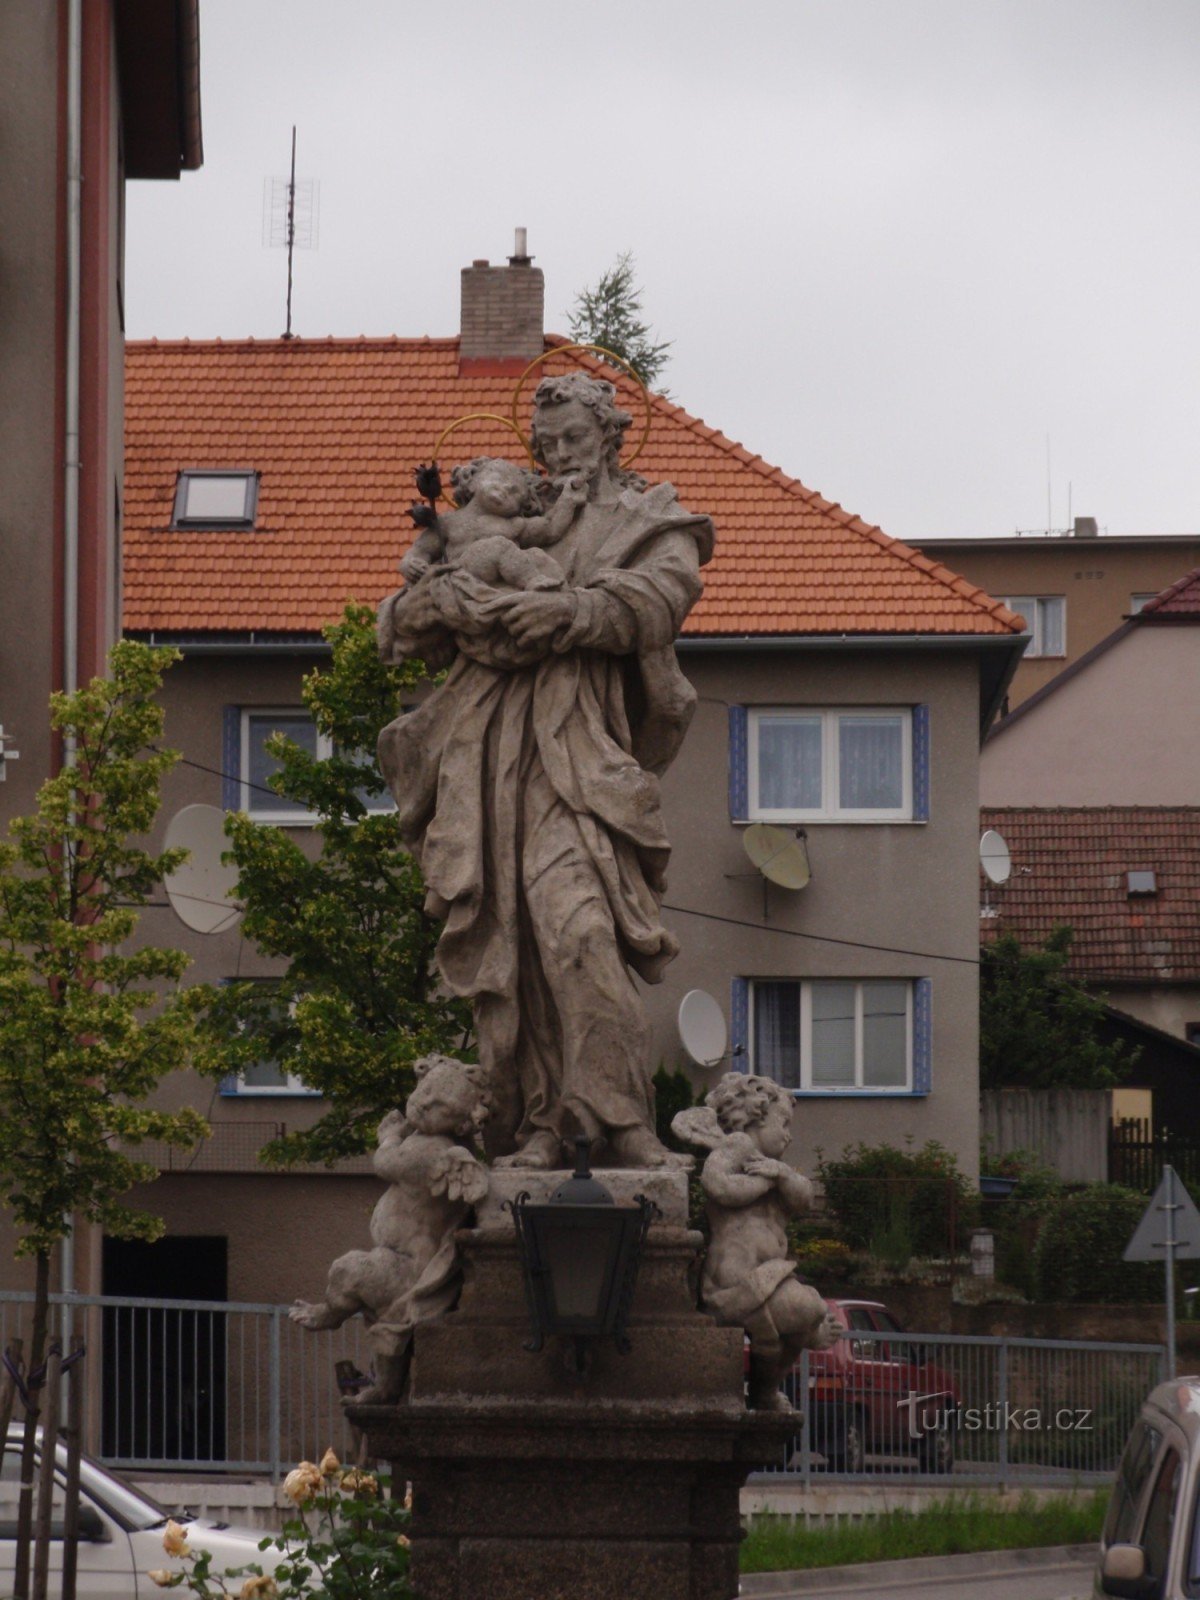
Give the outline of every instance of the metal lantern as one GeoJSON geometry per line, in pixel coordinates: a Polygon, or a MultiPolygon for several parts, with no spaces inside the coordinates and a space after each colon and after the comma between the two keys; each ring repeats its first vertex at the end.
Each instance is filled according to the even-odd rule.
{"type": "Polygon", "coordinates": [[[611,1194],[591,1173],[588,1160],[589,1139],[581,1135],[576,1138],[577,1162],[575,1174],[561,1185],[546,1204],[531,1204],[527,1191],[517,1196],[512,1208],[523,1265],[533,1336],[525,1348],[535,1351],[542,1350],[547,1335],[562,1335],[575,1339],[576,1369],[582,1370],[583,1340],[612,1336],[622,1353],[630,1349],[625,1331],[644,1239],[656,1206],[641,1195],[631,1204],[616,1204],[611,1194]]]}

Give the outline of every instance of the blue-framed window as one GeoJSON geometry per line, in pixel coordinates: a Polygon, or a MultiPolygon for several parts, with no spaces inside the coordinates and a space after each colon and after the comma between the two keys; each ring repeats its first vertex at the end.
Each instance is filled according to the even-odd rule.
{"type": "Polygon", "coordinates": [[[734,1056],[748,1070],[773,1079],[798,1095],[914,1096],[931,1092],[931,983],[927,978],[735,978],[731,1009],[734,1056]]]}
{"type": "MultiPolygon", "coordinates": [[[[279,731],[313,756],[325,760],[335,752],[331,738],[319,732],[305,707],[225,706],[223,726],[223,805],[226,810],[242,810],[257,821],[296,826],[310,825],[318,819],[298,803],[271,792],[269,778],[279,770],[280,763],[266,748],[269,738],[279,731]]],[[[369,812],[377,813],[395,810],[395,801],[387,791],[373,795],[361,789],[358,796],[369,812]]]]}
{"type": "Polygon", "coordinates": [[[729,718],[729,800],[731,817],[734,821],[871,823],[929,820],[929,706],[878,706],[873,707],[731,706],[729,718]]]}

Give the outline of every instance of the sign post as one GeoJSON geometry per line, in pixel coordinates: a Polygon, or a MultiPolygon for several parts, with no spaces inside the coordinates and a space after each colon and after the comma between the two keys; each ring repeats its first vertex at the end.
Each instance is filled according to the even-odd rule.
{"type": "Polygon", "coordinates": [[[1175,1261],[1181,1259],[1200,1259],[1200,1213],[1171,1166],[1165,1165],[1159,1185],[1123,1254],[1125,1261],[1146,1261],[1163,1259],[1166,1273],[1167,1379],[1175,1377],[1176,1359],[1175,1296],[1175,1261]]]}

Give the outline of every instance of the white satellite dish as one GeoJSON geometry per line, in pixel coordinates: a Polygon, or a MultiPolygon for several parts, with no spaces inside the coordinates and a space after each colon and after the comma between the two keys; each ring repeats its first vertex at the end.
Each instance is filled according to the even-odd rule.
{"type": "Polygon", "coordinates": [[[982,835],[979,847],[980,864],[985,876],[993,883],[998,885],[1006,882],[1011,874],[1012,866],[1009,848],[1001,835],[996,830],[988,829],[982,835]]]}
{"type": "Polygon", "coordinates": [[[726,1057],[728,1041],[726,1022],[718,1002],[705,991],[691,990],[682,998],[678,1013],[678,1030],[684,1046],[690,1056],[698,1065],[710,1069],[720,1064],[726,1057]]]}
{"type": "Polygon", "coordinates": [[[187,927],[202,934],[222,932],[232,928],[242,914],[242,908],[231,900],[237,884],[238,872],[235,865],[222,863],[221,858],[229,843],[224,832],[226,814],[220,807],[204,804],[194,804],[183,808],[173,817],[166,830],[165,845],[167,849],[184,848],[190,853],[182,865],[164,878],[164,887],[169,901],[176,914],[187,927]]]}
{"type": "Polygon", "coordinates": [[[743,846],[750,860],[766,880],[790,890],[800,890],[810,882],[811,872],[805,835],[800,831],[764,823],[755,823],[746,828],[743,837],[743,846]]]}

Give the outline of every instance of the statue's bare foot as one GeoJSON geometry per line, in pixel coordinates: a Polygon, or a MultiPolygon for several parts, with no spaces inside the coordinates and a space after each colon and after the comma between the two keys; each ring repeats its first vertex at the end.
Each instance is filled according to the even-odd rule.
{"type": "Polygon", "coordinates": [[[290,1319],[311,1330],[321,1331],[338,1327],[344,1318],[338,1317],[326,1303],[309,1303],[298,1298],[288,1310],[290,1319]]]}
{"type": "Polygon", "coordinates": [[[553,1170],[563,1165],[560,1139],[555,1134],[547,1130],[538,1130],[521,1149],[509,1155],[497,1159],[493,1164],[497,1169],[553,1170]]]}
{"type": "Polygon", "coordinates": [[[675,1168],[690,1169],[694,1164],[691,1156],[668,1151],[649,1130],[641,1127],[632,1127],[615,1131],[609,1137],[610,1148],[618,1166],[629,1168],[675,1168]]]}
{"type": "Polygon", "coordinates": [[[748,1400],[749,1408],[753,1410],[775,1412],[791,1413],[794,1409],[783,1390],[778,1387],[770,1388],[765,1387],[752,1390],[748,1400]]]}

